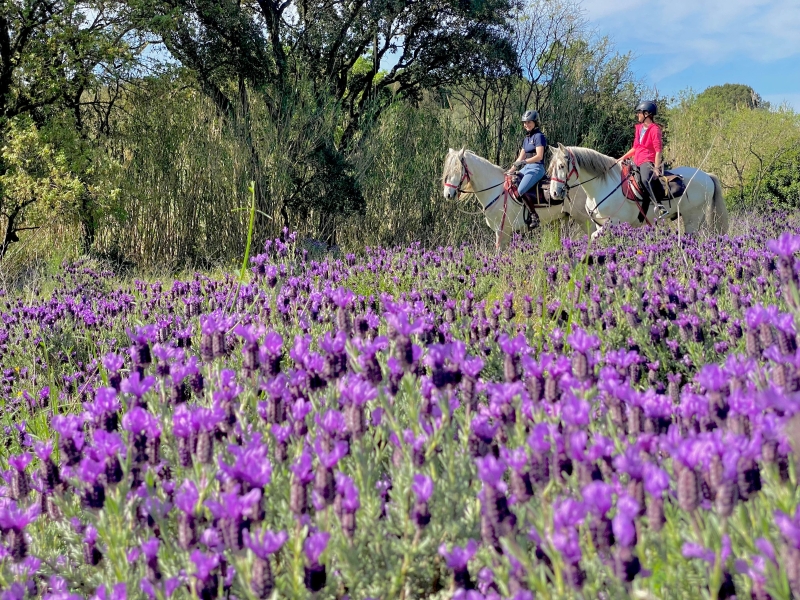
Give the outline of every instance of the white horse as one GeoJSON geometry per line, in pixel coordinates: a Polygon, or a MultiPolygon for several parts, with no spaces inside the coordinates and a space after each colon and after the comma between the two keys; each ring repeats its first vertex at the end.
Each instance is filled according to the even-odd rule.
{"type": "MultiPolygon", "coordinates": [[[[628,200],[621,189],[622,173],[620,164],[614,159],[589,148],[567,147],[559,144],[551,161],[551,176],[550,191],[551,197],[562,198],[571,188],[580,185],[587,193],[586,211],[598,227],[591,237],[601,235],[604,225],[625,222],[635,226],[642,225],[639,221],[641,204],[628,200]]],[[[728,232],[728,215],[719,179],[714,175],[690,167],[678,167],[669,171],[682,177],[687,187],[680,198],[664,203],[670,217],[682,217],[685,232],[690,233],[696,231],[705,224],[713,232],[724,234],[728,232]]],[[[655,207],[651,206],[647,214],[649,223],[655,216],[655,207]]]]}
{"type": "MultiPolygon", "coordinates": [[[[496,233],[496,246],[498,250],[505,248],[510,241],[514,232],[522,232],[528,230],[524,214],[525,209],[522,203],[505,190],[505,171],[500,167],[464,148],[457,150],[450,148],[445,161],[442,179],[444,197],[449,200],[457,199],[462,192],[474,194],[479,202],[488,225],[496,233]]],[[[570,193],[563,203],[555,206],[535,209],[541,224],[550,223],[562,218],[566,219],[570,216],[578,222],[584,231],[594,227],[585,208],[586,196],[581,189],[570,193]]]]}

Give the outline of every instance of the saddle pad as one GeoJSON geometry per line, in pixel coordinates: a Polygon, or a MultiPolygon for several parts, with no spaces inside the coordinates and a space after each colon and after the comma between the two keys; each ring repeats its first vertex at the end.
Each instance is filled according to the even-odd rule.
{"type": "Polygon", "coordinates": [[[622,185],[621,183],[622,192],[627,199],[633,201],[638,200],[642,200],[643,198],[641,191],[635,177],[632,176],[630,165],[623,163],[621,171],[622,185]]]}

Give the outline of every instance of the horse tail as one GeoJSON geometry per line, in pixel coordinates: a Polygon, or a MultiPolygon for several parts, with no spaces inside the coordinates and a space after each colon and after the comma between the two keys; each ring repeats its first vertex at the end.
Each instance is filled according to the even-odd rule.
{"type": "Polygon", "coordinates": [[[721,182],[717,176],[709,173],[709,176],[713,183],[714,187],[713,197],[711,201],[706,207],[706,221],[711,231],[720,234],[727,234],[729,226],[729,220],[727,208],[723,195],[721,182]]]}

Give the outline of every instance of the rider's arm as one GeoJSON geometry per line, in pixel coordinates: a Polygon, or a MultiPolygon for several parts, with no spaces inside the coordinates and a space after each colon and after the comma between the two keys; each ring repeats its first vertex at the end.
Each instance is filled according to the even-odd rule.
{"type": "Polygon", "coordinates": [[[514,172],[518,168],[515,164],[521,161],[525,161],[525,153],[526,155],[524,148],[522,148],[519,153],[515,162],[507,172],[509,174],[514,172]]]}
{"type": "Polygon", "coordinates": [[[653,137],[653,145],[655,152],[654,167],[657,174],[660,174],[661,169],[662,155],[663,146],[662,143],[662,136],[660,127],[655,130],[655,134],[653,137]]]}
{"type": "Polygon", "coordinates": [[[544,158],[544,154],[545,148],[542,146],[536,146],[536,154],[530,159],[526,160],[529,164],[536,163],[543,163],[544,158]]]}
{"type": "Polygon", "coordinates": [[[635,148],[632,148],[619,159],[618,158],[618,162],[620,162],[624,160],[633,156],[635,152],[635,148]]]}

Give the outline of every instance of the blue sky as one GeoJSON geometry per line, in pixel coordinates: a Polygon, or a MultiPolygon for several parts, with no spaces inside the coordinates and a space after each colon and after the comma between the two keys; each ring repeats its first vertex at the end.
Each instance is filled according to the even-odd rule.
{"type": "Polygon", "coordinates": [[[663,95],[671,96],[690,86],[698,93],[709,86],[727,83],[742,83],[751,86],[768,101],[777,105],[786,100],[795,110],[800,111],[800,0],[583,0],[582,5],[585,16],[597,33],[611,37],[620,51],[634,53],[634,70],[663,95]]]}

